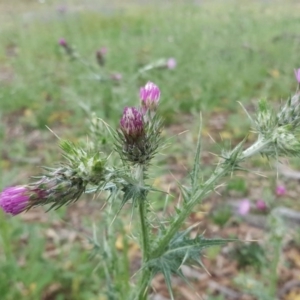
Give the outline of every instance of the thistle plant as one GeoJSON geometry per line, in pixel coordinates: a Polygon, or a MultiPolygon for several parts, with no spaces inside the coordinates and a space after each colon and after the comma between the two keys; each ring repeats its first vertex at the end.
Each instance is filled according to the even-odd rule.
{"type": "Polygon", "coordinates": [[[58,43],[64,51],[71,61],[77,61],[87,69],[91,75],[93,79],[101,82],[114,81],[116,82],[121,80],[122,76],[120,73],[110,72],[106,69],[106,61],[107,47],[102,47],[95,51],[95,60],[96,64],[90,62],[86,59],[77,51],[75,47],[71,46],[66,39],[62,38],[58,42],[58,43]]]}
{"type": "MultiPolygon", "coordinates": [[[[117,129],[115,130],[107,126],[113,142],[110,148],[111,153],[107,155],[97,147],[102,145],[94,141],[88,150],[67,141],[60,142],[64,160],[55,167],[45,167],[43,174],[37,177],[30,184],[5,188],[0,196],[0,205],[5,212],[15,215],[38,206],[50,205],[47,209],[58,208],[80,200],[83,194],[92,194],[106,190],[107,201],[114,209],[110,210],[111,224],[118,218],[121,209],[132,205],[131,219],[139,223],[137,235],[142,255],[141,268],[136,272],[132,285],[126,284],[126,288],[133,287],[128,291],[118,290],[119,284],[111,280],[113,276],[109,276],[108,290],[109,299],[120,299],[118,295],[122,295],[122,299],[147,300],[152,279],[157,273],[162,273],[172,299],[174,299],[171,282],[171,278],[174,274],[184,278],[181,268],[182,265],[197,265],[204,268],[201,258],[205,248],[224,244],[232,240],[216,238],[209,239],[200,234],[191,238],[190,234],[194,227],[185,228],[184,224],[191,213],[217,186],[220,180],[238,170],[245,170],[242,163],[255,155],[261,155],[276,159],[281,156],[291,157],[300,155],[299,125],[300,121],[299,96],[298,92],[287,100],[276,113],[264,99],[259,101],[256,113],[252,116],[245,110],[257,135],[256,141],[246,148],[245,143],[246,138],[235,147],[222,151],[215,169],[207,179],[203,179],[201,164],[201,125],[194,156],[193,167],[189,173],[187,185],[179,184],[183,201],[171,217],[159,217],[150,204],[149,192],[160,193],[150,185],[149,170],[153,167],[153,158],[158,155],[164,143],[162,137],[163,123],[159,114],[160,90],[154,83],[148,82],[140,91],[140,104],[134,107],[125,107],[117,129]],[[119,157],[119,161],[111,157],[119,157]]],[[[104,256],[103,263],[107,263],[109,256],[108,245],[113,248],[113,243],[104,242],[101,244],[94,242],[104,256]]],[[[117,265],[111,262],[111,266],[117,265]]]]}

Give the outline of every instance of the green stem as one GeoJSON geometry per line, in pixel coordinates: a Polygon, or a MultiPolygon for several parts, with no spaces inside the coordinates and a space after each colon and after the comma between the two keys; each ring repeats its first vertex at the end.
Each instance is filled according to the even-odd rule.
{"type": "MultiPolygon", "coordinates": [[[[145,266],[145,265],[149,259],[150,248],[149,233],[149,228],[147,220],[147,203],[146,199],[141,198],[138,203],[139,207],[139,212],[141,228],[141,240],[142,246],[141,244],[142,252],[142,268],[141,272],[142,272],[141,278],[139,284],[140,288],[136,299],[141,300],[146,300],[149,294],[147,293],[150,280],[151,280],[151,274],[149,270],[145,266]]],[[[142,188],[144,186],[144,182],[143,178],[144,172],[144,166],[138,165],[136,169],[136,178],[139,182],[139,184],[142,188]]]]}
{"type": "MultiPolygon", "coordinates": [[[[199,204],[201,200],[211,192],[217,181],[221,178],[225,176],[234,169],[234,166],[231,164],[220,163],[214,172],[211,176],[203,185],[202,189],[198,190],[191,198],[189,202],[185,205],[175,221],[172,223],[171,227],[167,232],[158,245],[151,254],[151,258],[156,258],[161,256],[164,252],[166,248],[175,234],[179,231],[182,224],[192,211],[195,205],[199,204]]],[[[262,139],[258,139],[256,143],[251,146],[240,154],[233,163],[236,167],[241,161],[253,155],[262,151],[271,141],[262,139]]],[[[238,146],[230,152],[234,155],[238,150],[238,146]]]]}
{"type": "Polygon", "coordinates": [[[188,203],[183,209],[169,230],[164,237],[160,242],[157,248],[152,253],[151,257],[154,258],[161,256],[164,252],[167,246],[176,233],[178,232],[182,224],[190,213],[191,213],[195,205],[199,203],[199,201],[211,191],[216,181],[227,174],[229,170],[229,168],[218,167],[213,174],[205,183],[202,189],[196,193],[194,195],[188,203]]]}
{"type": "Polygon", "coordinates": [[[279,263],[281,251],[281,241],[280,243],[279,241],[274,250],[275,252],[275,254],[271,263],[270,283],[270,296],[275,298],[276,300],[277,290],[277,280],[278,282],[277,268],[279,263]]]}
{"type": "Polygon", "coordinates": [[[144,202],[142,201],[139,205],[139,211],[141,227],[142,243],[142,253],[143,261],[147,261],[148,260],[149,252],[149,234],[147,224],[147,208],[144,202]]]}
{"type": "Polygon", "coordinates": [[[263,148],[264,148],[272,142],[272,141],[268,139],[269,140],[262,139],[264,138],[259,138],[254,144],[247,149],[243,151],[241,156],[240,161],[245,160],[245,159],[250,157],[256,154],[261,152],[263,148]]]}
{"type": "MultiPolygon", "coordinates": [[[[141,230],[142,248],[142,253],[143,261],[147,261],[148,260],[149,250],[150,250],[149,245],[149,233],[147,221],[147,204],[146,199],[145,199],[140,198],[138,203],[139,209],[139,214],[141,226],[141,230]]],[[[136,178],[139,182],[141,189],[144,185],[144,178],[143,180],[144,174],[144,166],[142,165],[138,165],[136,169],[136,178]]]]}
{"type": "Polygon", "coordinates": [[[149,283],[151,279],[151,272],[146,268],[141,270],[142,274],[139,284],[139,290],[135,298],[133,299],[138,300],[147,300],[148,298],[148,291],[149,283]]]}

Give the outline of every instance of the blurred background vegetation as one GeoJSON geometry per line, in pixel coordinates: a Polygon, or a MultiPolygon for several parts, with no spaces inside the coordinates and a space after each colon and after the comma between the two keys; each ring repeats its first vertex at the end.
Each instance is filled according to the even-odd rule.
{"type": "MultiPolygon", "coordinates": [[[[174,134],[190,128],[192,137],[177,152],[188,163],[194,140],[193,132],[197,130],[197,116],[201,110],[205,124],[204,131],[222,131],[225,138],[235,141],[240,140],[249,128],[238,102],[251,109],[259,97],[265,97],[277,105],[296,89],[293,68],[300,68],[300,42],[299,1],[160,1],[106,0],[65,1],[1,0],[0,8],[0,187],[28,182],[30,176],[40,172],[40,166],[54,164],[60,157],[56,137],[47,127],[61,137],[76,141],[87,137],[89,130],[89,113],[93,112],[116,128],[124,106],[137,105],[139,87],[151,80],[161,88],[160,109],[170,131],[174,134]],[[174,69],[155,68],[143,73],[139,72],[143,67],[164,58],[172,58],[178,63],[174,69]],[[89,66],[92,72],[77,60],[70,59],[58,42],[62,38],[77,51],[89,66]],[[103,47],[107,48],[104,67],[97,65],[95,52],[103,47]],[[122,75],[121,80],[100,81],[95,74],[104,74],[110,77],[117,73],[122,75]],[[211,123],[217,113],[218,117],[217,125],[211,123]],[[222,115],[227,120],[222,123],[222,115]]],[[[92,222],[101,218],[101,205],[93,202],[88,205],[79,203],[72,208],[66,208],[46,214],[40,209],[21,217],[9,218],[0,212],[0,299],[104,299],[100,294],[102,271],[93,269],[95,264],[90,262],[87,239],[92,222]],[[96,209],[100,212],[89,219],[89,213],[96,209]]],[[[237,182],[245,194],[245,182],[237,182]]]]}

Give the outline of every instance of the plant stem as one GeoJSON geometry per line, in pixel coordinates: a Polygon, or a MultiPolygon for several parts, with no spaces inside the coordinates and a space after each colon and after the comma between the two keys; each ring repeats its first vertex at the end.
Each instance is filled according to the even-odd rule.
{"type": "Polygon", "coordinates": [[[242,153],[240,161],[250,157],[262,151],[266,146],[272,142],[271,140],[266,140],[262,138],[259,138],[254,144],[242,152],[242,153]]]}
{"type": "Polygon", "coordinates": [[[149,283],[151,279],[151,272],[146,268],[145,268],[141,270],[142,274],[139,284],[139,290],[135,298],[133,299],[138,300],[147,300],[148,298],[148,289],[149,283]]]}
{"type": "Polygon", "coordinates": [[[188,203],[183,209],[169,230],[160,242],[157,248],[152,252],[151,258],[155,258],[160,256],[164,253],[165,249],[171,240],[174,236],[179,230],[182,224],[190,213],[191,213],[194,207],[203,197],[209,193],[217,180],[226,175],[231,168],[227,168],[217,167],[217,168],[211,177],[206,181],[201,190],[194,194],[190,201],[188,203]]]}
{"type": "MultiPolygon", "coordinates": [[[[149,250],[149,232],[147,224],[147,203],[145,199],[141,198],[138,203],[139,208],[139,212],[141,227],[141,231],[142,249],[142,253],[143,261],[147,261],[148,260],[149,250]]],[[[142,188],[144,185],[143,175],[144,171],[144,166],[142,165],[138,165],[136,169],[136,178],[139,182],[139,184],[142,188]]]]}
{"type": "MultiPolygon", "coordinates": [[[[162,255],[173,237],[179,231],[182,224],[192,211],[196,204],[199,204],[202,199],[209,193],[213,190],[213,188],[218,180],[226,175],[234,169],[234,166],[237,166],[240,162],[249,157],[255,154],[260,152],[271,142],[270,140],[258,139],[254,144],[247,149],[242,152],[234,161],[229,164],[225,162],[221,162],[217,167],[214,172],[208,180],[203,184],[202,188],[195,192],[192,196],[189,202],[185,205],[175,221],[172,224],[170,228],[154,250],[151,254],[151,258],[156,258],[162,255]]],[[[237,146],[232,150],[231,154],[233,155],[239,151],[237,146]]]]}
{"type": "MultiPolygon", "coordinates": [[[[150,271],[146,268],[143,268],[145,264],[149,259],[150,248],[149,237],[149,228],[147,222],[147,203],[146,199],[141,198],[138,203],[139,207],[139,212],[141,228],[141,240],[142,246],[141,244],[142,252],[142,273],[139,285],[140,287],[137,298],[135,299],[142,300],[146,300],[148,296],[147,292],[151,275],[150,271]]],[[[144,185],[143,175],[144,171],[144,165],[138,165],[136,169],[136,178],[139,182],[139,184],[142,188],[144,185]]]]}

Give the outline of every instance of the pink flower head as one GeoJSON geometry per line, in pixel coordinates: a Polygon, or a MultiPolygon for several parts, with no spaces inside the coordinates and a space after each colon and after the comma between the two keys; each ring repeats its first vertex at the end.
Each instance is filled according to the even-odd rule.
{"type": "Polygon", "coordinates": [[[267,205],[266,205],[265,201],[264,201],[260,199],[261,200],[257,200],[256,204],[256,208],[259,210],[263,211],[267,209],[267,205]]]}
{"type": "Polygon", "coordinates": [[[167,68],[170,69],[174,69],[176,67],[177,63],[175,59],[176,58],[169,58],[167,61],[167,68]]]}
{"type": "Polygon", "coordinates": [[[107,53],[107,47],[101,47],[101,49],[97,51],[101,52],[102,55],[106,55],[107,53]]]}
{"type": "Polygon", "coordinates": [[[148,82],[145,86],[140,88],[140,96],[141,102],[143,107],[150,110],[156,110],[156,108],[157,108],[160,96],[160,89],[154,83],[150,82],[148,82]]]}
{"type": "Polygon", "coordinates": [[[294,70],[296,79],[299,84],[300,84],[300,68],[294,70]]]}
{"type": "Polygon", "coordinates": [[[59,39],[59,45],[61,45],[63,47],[67,47],[67,43],[65,39],[64,38],[60,38],[62,39],[59,39]]]}
{"type": "Polygon", "coordinates": [[[133,107],[125,107],[124,112],[123,110],[123,115],[120,121],[120,126],[122,131],[127,138],[135,139],[143,134],[144,130],[143,116],[139,110],[137,108],[133,107]]]}
{"type": "Polygon", "coordinates": [[[24,186],[15,186],[11,187],[8,187],[4,189],[0,195],[0,206],[4,211],[5,213],[9,213],[13,215],[17,215],[25,210],[29,202],[30,198],[30,194],[28,188],[24,186]]]}
{"type": "Polygon", "coordinates": [[[247,199],[242,200],[239,204],[238,208],[238,212],[240,215],[244,215],[248,214],[249,210],[250,212],[251,205],[249,200],[247,199]]]}
{"type": "Polygon", "coordinates": [[[279,196],[285,195],[286,191],[286,190],[285,186],[281,185],[278,185],[276,188],[276,195],[279,196]]]}

